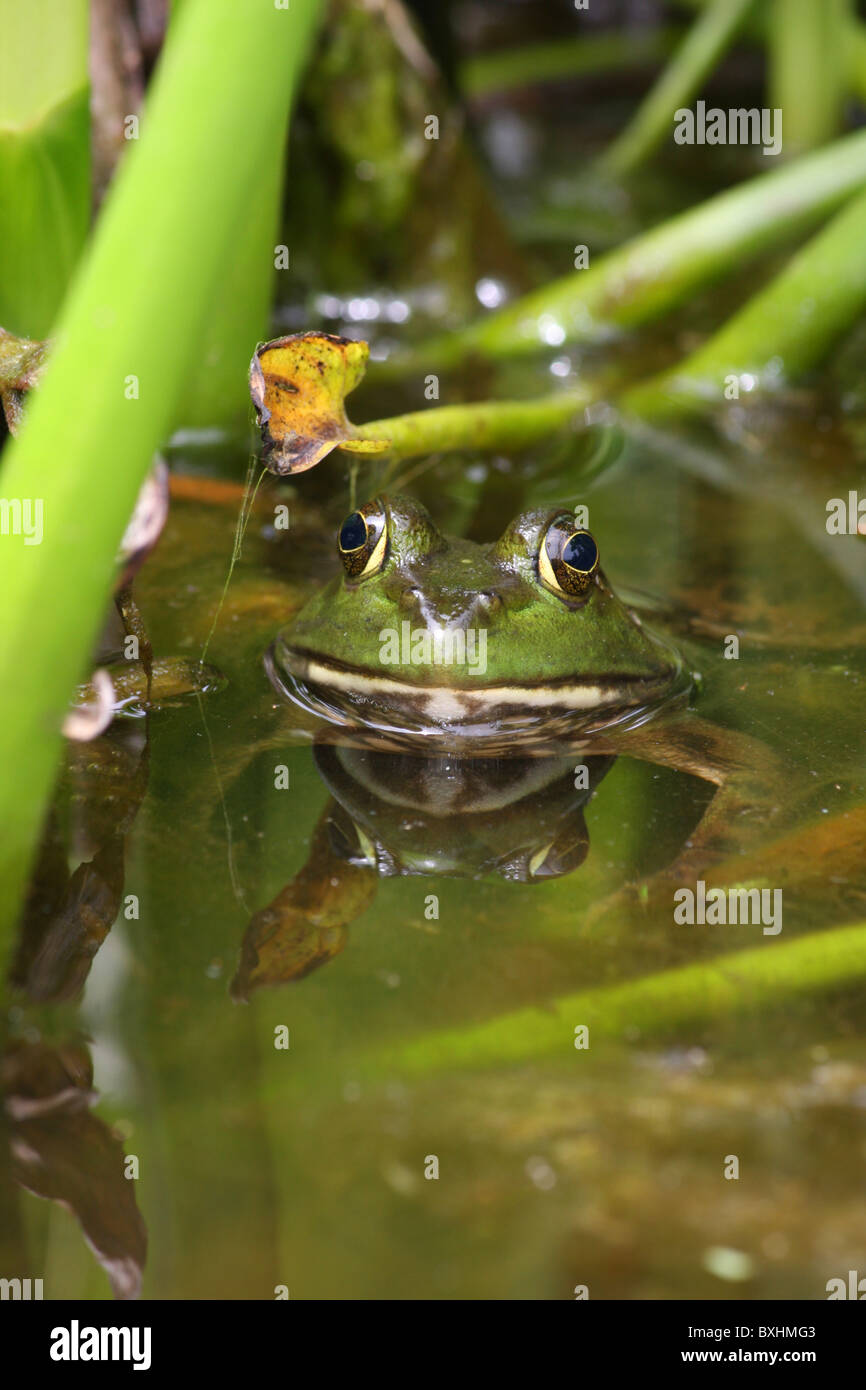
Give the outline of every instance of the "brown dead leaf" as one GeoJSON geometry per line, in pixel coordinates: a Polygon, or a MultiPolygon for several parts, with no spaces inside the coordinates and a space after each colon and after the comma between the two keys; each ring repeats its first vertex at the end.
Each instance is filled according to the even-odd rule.
{"type": "Polygon", "coordinates": [[[253,915],[245,932],[240,964],[230,990],[235,1001],[246,1001],[253,990],[268,985],[277,985],[300,979],[338,954],[345,946],[348,924],[366,911],[374,897],[378,880],[374,870],[349,863],[335,854],[331,841],[329,806],[315,829],[307,863],[290,883],[265,908],[253,915]]]}
{"type": "Polygon", "coordinates": [[[16,1043],[4,1055],[0,1072],[9,1127],[13,1177],[27,1190],[70,1209],[78,1221],[88,1244],[107,1274],[116,1299],[130,1299],[139,1297],[147,1248],[147,1233],[135,1197],[135,1183],[126,1179],[123,1143],[93,1112],[92,1063],[86,1047],[71,1044],[57,1049],[40,1042],[32,1044],[16,1043]]]}

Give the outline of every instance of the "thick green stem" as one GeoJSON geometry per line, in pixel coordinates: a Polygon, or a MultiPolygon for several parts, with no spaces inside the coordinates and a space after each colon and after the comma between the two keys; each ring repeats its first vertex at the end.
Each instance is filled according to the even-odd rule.
{"type": "Polygon", "coordinates": [[[572,39],[493,51],[468,58],[460,67],[461,86],[471,97],[481,97],[531,84],[599,74],[663,62],[671,54],[681,33],[679,29],[667,25],[637,32],[589,34],[572,39]]]}
{"type": "Polygon", "coordinates": [[[228,427],[243,425],[248,415],[249,401],[246,378],[251,345],[268,336],[275,277],[275,246],[283,184],[285,153],[282,142],[275,142],[267,164],[262,169],[258,189],[228,262],[201,335],[205,351],[182,402],[177,424],[192,428],[228,427]]]}
{"type": "Polygon", "coordinates": [[[714,0],[698,17],[678,50],[640,106],[632,121],[607,151],[600,162],[601,166],[618,175],[629,173],[673,133],[674,116],[677,109],[687,106],[734,39],[754,0],[714,0]]]}
{"type": "Polygon", "coordinates": [[[318,0],[293,0],[289,10],[266,4],[239,8],[234,0],[188,0],[172,26],[141,122],[141,138],[126,155],[103,209],[95,239],[64,307],[55,350],[20,435],[9,447],[0,485],[3,498],[39,503],[43,521],[42,543],[25,545],[25,534],[4,535],[0,544],[0,826],[0,939],[15,917],[53,781],[66,702],[86,663],[116,576],[115,553],[153,455],[176,418],[190,372],[203,353],[201,333],[262,176],[284,136],[288,107],[318,14],[318,0]]]}
{"type": "Polygon", "coordinates": [[[694,353],[676,367],[635,387],[623,396],[623,407],[643,416],[702,409],[757,389],[770,389],[797,378],[819,364],[829,350],[866,310],[866,193],[862,194],[843,210],[789,262],[785,269],[694,353]]]}
{"type": "Polygon", "coordinates": [[[475,449],[480,450],[515,449],[532,444],[572,422],[583,424],[582,412],[594,396],[588,385],[580,390],[527,401],[487,401],[434,408],[364,424],[355,431],[357,437],[369,439],[387,439],[391,445],[385,457],[390,461],[456,449],[475,449]]]}
{"type": "Polygon", "coordinates": [[[746,261],[813,226],[866,183],[866,131],[839,140],[826,149],[736,187],[667,222],[595,262],[586,270],[576,271],[471,324],[467,329],[424,343],[409,357],[395,360],[390,371],[446,369],[475,354],[501,359],[541,348],[596,339],[615,329],[630,329],[652,321],[708,283],[741,269],[746,261]]]}
{"type": "Polygon", "coordinates": [[[845,0],[773,0],[768,27],[770,70],[770,106],[782,109],[783,143],[786,154],[796,154],[819,146],[835,136],[840,128],[843,103],[850,77],[851,4],[845,0]]]}
{"type": "Polygon", "coordinates": [[[687,1029],[688,1034],[738,1016],[760,1014],[799,998],[866,980],[866,923],[812,934],[786,943],[775,941],[724,956],[707,964],[693,964],[621,984],[582,991],[556,1000],[544,1010],[530,1007],[473,1027],[450,1030],[424,1037],[369,1060],[370,1071],[379,1074],[383,1068],[409,1075],[421,1075],[456,1069],[525,1064],[541,1058],[571,1059],[578,1068],[583,1053],[575,1051],[575,1029],[580,1025],[588,1026],[591,1047],[624,1043],[628,1035],[639,1035],[644,1046],[687,1029]]]}

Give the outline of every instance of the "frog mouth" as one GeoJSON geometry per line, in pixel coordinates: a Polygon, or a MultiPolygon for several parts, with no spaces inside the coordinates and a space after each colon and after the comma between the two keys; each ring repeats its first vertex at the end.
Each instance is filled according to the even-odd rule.
{"type": "Polygon", "coordinates": [[[514,735],[561,723],[607,725],[635,712],[656,707],[662,698],[683,690],[681,663],[671,651],[671,664],[650,675],[611,673],[584,679],[570,677],[533,684],[514,682],[463,687],[414,683],[385,674],[374,673],[288,645],[278,637],[265,660],[268,673],[274,686],[289,699],[332,723],[358,723],[368,728],[429,735],[440,729],[479,735],[510,731],[514,735]]]}

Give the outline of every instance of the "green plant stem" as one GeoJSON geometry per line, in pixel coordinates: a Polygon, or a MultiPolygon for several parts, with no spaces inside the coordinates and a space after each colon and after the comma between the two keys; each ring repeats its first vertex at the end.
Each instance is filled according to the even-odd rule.
{"type": "Polygon", "coordinates": [[[632,171],[673,132],[674,115],[677,109],[687,106],[734,39],[754,0],[714,0],[698,16],[688,34],[626,128],[600,159],[600,167],[620,176],[632,171]]]}
{"type": "Polygon", "coordinates": [[[281,142],[277,142],[262,170],[256,197],[234,246],[201,336],[206,349],[197,370],[193,372],[177,424],[192,428],[229,427],[245,423],[249,409],[247,378],[250,345],[267,338],[275,275],[275,248],[283,186],[285,151],[281,142]]]}
{"type": "Polygon", "coordinates": [[[585,76],[598,76],[604,73],[654,64],[665,60],[673,50],[681,33],[680,29],[670,26],[661,26],[637,32],[589,34],[567,40],[497,50],[470,57],[461,64],[459,72],[461,87],[471,97],[482,97],[532,84],[585,76]]]}
{"type": "Polygon", "coordinates": [[[786,153],[793,154],[816,148],[836,135],[840,127],[843,102],[850,76],[850,56],[851,6],[848,0],[821,0],[820,5],[811,0],[772,0],[768,28],[770,71],[769,97],[770,105],[783,111],[783,145],[786,153]]]}
{"type": "Polygon", "coordinates": [[[275,143],[283,141],[289,104],[318,14],[318,0],[294,0],[287,11],[266,4],[239,8],[234,0],[187,0],[165,46],[142,119],[141,138],[127,154],[106,201],[93,245],[64,307],[56,348],[21,434],[9,447],[0,485],[3,497],[41,499],[44,518],[43,544],[25,547],[21,535],[0,540],[0,769],[0,943],[15,919],[55,773],[65,704],[86,666],[116,576],[114,555],[155,450],[176,418],[189,373],[202,353],[201,331],[275,143]],[[138,396],[130,395],[130,378],[137,380],[138,396]]]}
{"type": "Polygon", "coordinates": [[[645,416],[701,409],[729,398],[732,379],[737,378],[737,392],[775,387],[800,377],[820,363],[829,350],[866,310],[866,193],[862,193],[791,259],[781,273],[680,365],[629,390],[622,399],[624,409],[645,416]]]}
{"type": "Polygon", "coordinates": [[[428,453],[460,449],[492,450],[527,446],[544,438],[571,422],[582,422],[582,412],[595,395],[590,387],[586,386],[579,390],[523,401],[488,401],[433,408],[373,422],[357,427],[355,434],[359,438],[389,440],[388,453],[379,456],[391,462],[428,453]]]}
{"type": "MultiPolygon", "coordinates": [[[[617,400],[624,412],[649,419],[699,411],[755,391],[776,389],[812,371],[866,310],[866,195],[864,191],[801,249],[770,284],[759,292],[696,351],[671,369],[627,389],[617,400]]],[[[442,450],[516,448],[538,441],[570,422],[581,421],[586,406],[606,393],[603,382],[587,380],[579,389],[536,400],[483,402],[436,408],[364,424],[355,431],[360,438],[390,440],[389,459],[402,459],[442,450]]]]}
{"type": "Polygon", "coordinates": [[[410,370],[445,370],[474,355],[502,359],[571,342],[591,341],[617,330],[629,330],[662,317],[668,310],[705,285],[743,267],[746,261],[813,226],[866,183],[866,132],[856,132],[822,150],[729,190],[651,230],[598,260],[587,269],[571,273],[470,324],[466,329],[433,339],[379,369],[382,376],[404,374],[410,370]]]}
{"type": "Polygon", "coordinates": [[[395,1072],[405,1075],[426,1075],[449,1070],[523,1064],[546,1058],[571,1059],[579,1069],[583,1053],[574,1049],[574,1029],[586,1024],[592,1051],[605,1044],[625,1044],[627,1038],[638,1033],[642,1047],[686,1030],[691,1037],[698,1030],[738,1017],[763,1013],[797,998],[866,980],[866,923],[819,932],[789,942],[769,942],[704,963],[691,964],[625,983],[582,991],[558,999],[544,1009],[528,1008],[476,1025],[425,1036],[371,1058],[364,1069],[372,1073],[395,1072]]]}
{"type": "MultiPolygon", "coordinates": [[[[847,88],[862,101],[866,101],[866,25],[852,12],[842,41],[843,49],[847,56],[847,88]]],[[[756,43],[764,43],[768,38],[773,19],[773,5],[763,0],[749,14],[743,24],[743,35],[756,43]]],[[[676,0],[680,9],[699,11],[706,7],[708,0],[676,0]]],[[[811,64],[811,57],[807,52],[807,59],[811,64]]],[[[853,6],[849,6],[849,10],[853,11],[853,6]]],[[[809,80],[813,80],[810,71],[809,80]]],[[[815,16],[810,16],[810,23],[815,16]]]]}

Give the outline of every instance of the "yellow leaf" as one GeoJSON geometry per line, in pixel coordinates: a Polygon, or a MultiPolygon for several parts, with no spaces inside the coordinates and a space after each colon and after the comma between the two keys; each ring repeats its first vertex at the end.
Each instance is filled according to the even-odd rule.
{"type": "Polygon", "coordinates": [[[390,447],[387,440],[358,439],[345,413],[344,399],[362,379],[369,354],[368,343],[317,332],[307,332],[271,340],[257,349],[250,366],[250,389],[263,441],[262,461],[271,472],[283,476],[312,468],[337,447],[360,453],[379,453],[390,447]]]}

